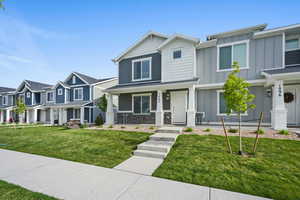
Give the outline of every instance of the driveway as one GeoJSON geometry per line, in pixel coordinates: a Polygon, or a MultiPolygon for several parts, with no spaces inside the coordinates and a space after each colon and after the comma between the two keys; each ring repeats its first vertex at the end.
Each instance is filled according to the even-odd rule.
{"type": "Polygon", "coordinates": [[[32,191],[43,193],[60,199],[81,200],[118,200],[180,200],[184,199],[189,200],[262,200],[266,198],[264,198],[205,187],[189,184],[148,176],[95,166],[69,161],[30,154],[6,150],[0,150],[1,165],[0,166],[0,179],[14,184],[19,185],[32,191]]]}

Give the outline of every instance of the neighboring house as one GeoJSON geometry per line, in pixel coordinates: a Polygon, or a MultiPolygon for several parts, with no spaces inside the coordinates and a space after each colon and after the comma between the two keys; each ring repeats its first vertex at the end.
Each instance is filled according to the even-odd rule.
{"type": "Polygon", "coordinates": [[[43,106],[45,102],[45,91],[53,86],[45,83],[44,83],[28,80],[24,80],[16,90],[15,95],[15,99],[14,106],[16,105],[16,101],[17,99],[21,99],[24,103],[26,106],[26,110],[24,114],[20,114],[18,117],[18,121],[22,123],[44,123],[44,119],[46,114],[43,108],[43,106]]]}
{"type": "Polygon", "coordinates": [[[264,112],[264,124],[269,124],[275,129],[284,129],[289,125],[300,125],[300,24],[266,30],[266,24],[255,26],[208,36],[206,41],[201,42],[196,38],[179,34],[169,36],[154,32],[148,33],[113,61],[118,64],[119,74],[119,84],[106,90],[109,94],[107,118],[107,124],[120,123],[155,124],[159,126],[166,124],[182,124],[192,127],[200,123],[213,124],[218,124],[221,116],[225,116],[227,122],[234,123],[238,120],[236,116],[226,117],[226,109],[222,89],[223,85],[232,69],[232,61],[238,61],[241,67],[240,76],[246,79],[253,86],[249,89],[257,96],[254,101],[256,108],[247,112],[243,116],[243,120],[249,124],[256,123],[260,112],[264,112]],[[112,110],[112,98],[115,94],[119,96],[119,109],[115,118],[112,110]]]}
{"type": "Polygon", "coordinates": [[[0,123],[9,122],[11,118],[12,120],[14,116],[15,117],[14,113],[12,109],[15,103],[15,90],[17,90],[13,88],[1,87],[0,88],[0,123]]]}
{"type": "Polygon", "coordinates": [[[95,119],[101,112],[96,104],[98,99],[104,94],[102,91],[117,84],[118,80],[115,78],[97,79],[77,72],[73,72],[67,77],[65,81],[60,81],[53,87],[46,90],[45,95],[45,103],[43,109],[46,113],[44,121],[47,123],[63,125],[71,120],[77,120],[81,123],[94,123],[95,119]]]}

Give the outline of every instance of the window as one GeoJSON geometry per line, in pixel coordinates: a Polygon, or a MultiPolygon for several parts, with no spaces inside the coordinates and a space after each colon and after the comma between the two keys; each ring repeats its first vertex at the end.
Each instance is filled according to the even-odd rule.
{"type": "Polygon", "coordinates": [[[133,110],[135,114],[145,114],[150,113],[151,96],[152,95],[134,95],[133,98],[133,110]]]}
{"type": "Polygon", "coordinates": [[[83,88],[75,88],[74,91],[74,100],[83,100],[83,88]]]}
{"type": "Polygon", "coordinates": [[[289,39],[291,40],[286,40],[286,44],[285,42],[286,48],[285,46],[286,50],[286,51],[299,49],[299,39],[289,39]]]}
{"type": "Polygon", "coordinates": [[[27,98],[30,98],[31,97],[31,93],[29,92],[27,92],[26,95],[27,98]]]}
{"type": "MultiPolygon", "coordinates": [[[[217,95],[218,102],[217,115],[227,115],[227,114],[226,110],[227,112],[226,104],[224,96],[224,91],[220,91],[222,90],[218,91],[217,92],[218,97],[217,95]]],[[[229,115],[236,115],[236,113],[232,113],[229,115]]],[[[246,113],[241,114],[243,115],[247,115],[247,111],[246,113]]]]}
{"type": "Polygon", "coordinates": [[[8,96],[3,96],[2,99],[2,105],[7,105],[8,100],[8,96]]]}
{"type": "Polygon", "coordinates": [[[145,59],[137,60],[133,61],[132,78],[133,81],[146,80],[152,79],[151,78],[151,58],[147,58],[145,59]]]}
{"type": "Polygon", "coordinates": [[[73,112],[73,119],[80,119],[80,109],[74,109],[73,112]]]}
{"type": "Polygon", "coordinates": [[[76,84],[76,76],[73,76],[72,79],[72,84],[76,84]]]}
{"type": "Polygon", "coordinates": [[[61,89],[58,89],[58,95],[63,95],[63,89],[59,88],[61,89]]]}
{"type": "Polygon", "coordinates": [[[173,52],[173,59],[177,59],[181,58],[182,54],[181,50],[176,50],[174,51],[173,52]]]}
{"type": "Polygon", "coordinates": [[[53,96],[53,92],[48,92],[47,95],[47,101],[50,102],[54,100],[53,96]]]}
{"type": "Polygon", "coordinates": [[[233,62],[238,62],[240,66],[240,68],[248,68],[248,42],[241,42],[243,43],[239,43],[230,45],[223,46],[223,45],[218,47],[218,71],[229,70],[231,70],[233,62]]]}

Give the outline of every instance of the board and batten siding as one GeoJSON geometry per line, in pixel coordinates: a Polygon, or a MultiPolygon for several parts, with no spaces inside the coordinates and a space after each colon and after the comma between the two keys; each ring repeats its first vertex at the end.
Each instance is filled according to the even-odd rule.
{"type": "MultiPolygon", "coordinates": [[[[250,92],[256,96],[253,102],[256,106],[256,108],[252,110],[249,110],[247,115],[242,117],[242,121],[252,123],[257,123],[259,116],[261,111],[264,112],[264,118],[263,123],[271,123],[271,114],[270,112],[272,108],[272,97],[268,96],[267,89],[262,86],[256,86],[250,88],[250,92]]],[[[205,112],[205,117],[202,122],[220,122],[220,116],[217,115],[218,107],[217,89],[212,89],[208,90],[196,90],[197,94],[197,112],[205,112]]],[[[231,122],[235,122],[238,120],[236,116],[231,117],[227,116],[224,116],[225,120],[231,122]]]]}
{"type": "MultiPolygon", "coordinates": [[[[282,35],[275,36],[259,39],[252,39],[251,35],[248,34],[246,35],[237,36],[220,39],[217,44],[223,44],[245,40],[250,39],[249,46],[249,69],[241,69],[240,76],[248,80],[252,80],[265,78],[260,73],[265,69],[279,68],[282,67],[282,35]]],[[[199,84],[203,84],[218,83],[225,82],[230,71],[225,71],[217,72],[217,46],[213,47],[198,49],[196,53],[197,57],[197,76],[200,80],[199,84]]]]}
{"type": "Polygon", "coordinates": [[[193,44],[192,43],[182,39],[176,39],[168,44],[164,47],[163,47],[161,51],[162,59],[162,82],[167,82],[185,80],[191,79],[195,77],[195,72],[194,74],[195,66],[195,48],[193,44]],[[181,51],[181,55],[182,57],[178,59],[173,59],[173,52],[174,50],[178,50],[180,49],[181,51]]]}

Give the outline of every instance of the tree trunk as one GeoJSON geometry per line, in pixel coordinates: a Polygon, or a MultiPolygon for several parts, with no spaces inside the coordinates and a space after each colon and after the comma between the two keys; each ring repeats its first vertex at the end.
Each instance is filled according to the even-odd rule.
{"type": "Polygon", "coordinates": [[[239,128],[238,127],[239,130],[239,154],[242,155],[243,154],[242,149],[242,142],[241,127],[241,114],[240,111],[238,115],[239,119],[239,126],[238,124],[239,128]]]}

